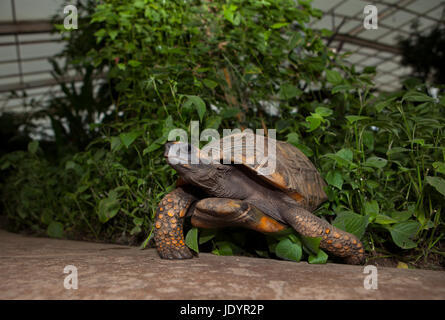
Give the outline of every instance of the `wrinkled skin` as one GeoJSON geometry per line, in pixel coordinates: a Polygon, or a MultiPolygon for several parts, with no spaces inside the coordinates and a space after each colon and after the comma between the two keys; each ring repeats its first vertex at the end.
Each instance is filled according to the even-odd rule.
{"type": "Polygon", "coordinates": [[[174,191],[166,196],[159,205],[155,225],[155,239],[159,254],[162,258],[173,259],[191,258],[192,256],[184,243],[182,229],[183,220],[185,216],[192,216],[192,224],[199,227],[208,228],[231,226],[240,226],[266,233],[279,231],[289,226],[293,228],[299,233],[307,237],[322,237],[320,247],[337,256],[343,257],[350,264],[360,264],[364,257],[364,252],[361,242],[353,235],[332,226],[328,222],[317,217],[301,206],[284,192],[265,183],[236,165],[226,165],[204,161],[193,164],[192,159],[200,159],[199,149],[184,143],[170,143],[166,145],[165,156],[167,161],[178,173],[187,185],[174,191]],[[199,195],[194,190],[199,190],[203,192],[199,195]]]}

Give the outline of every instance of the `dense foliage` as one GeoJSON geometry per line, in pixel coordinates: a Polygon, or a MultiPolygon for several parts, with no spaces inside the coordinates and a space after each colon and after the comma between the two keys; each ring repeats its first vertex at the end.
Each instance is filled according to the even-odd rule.
{"type": "MultiPolygon", "coordinates": [[[[8,154],[1,159],[0,167],[5,175],[0,196],[12,230],[29,229],[56,237],[94,238],[104,240],[148,244],[157,202],[174,187],[176,176],[161,155],[170,129],[179,128],[190,130],[190,121],[199,120],[200,128],[265,128],[277,130],[277,138],[292,143],[310,157],[327,181],[329,200],[315,212],[335,225],[359,236],[363,241],[369,257],[387,255],[411,262],[433,255],[444,255],[441,240],[444,234],[445,164],[445,98],[442,86],[437,85],[439,95],[431,96],[426,85],[406,80],[404,90],[387,95],[379,94],[373,89],[373,67],[359,72],[343,63],[342,58],[326,47],[322,39],[330,35],[329,30],[315,31],[306,26],[310,19],[321,17],[321,12],[310,7],[310,1],[277,0],[221,1],[195,1],[107,0],[96,6],[83,21],[85,28],[65,33],[70,44],[65,54],[69,62],[86,78],[84,95],[66,87],[66,100],[51,103],[52,123],[61,129],[60,123],[75,123],[62,133],[61,145],[77,140],[77,153],[59,153],[55,162],[36,140],[29,145],[28,150],[8,154]],[[104,75],[106,80],[98,96],[93,94],[91,76],[104,75]],[[104,122],[92,121],[102,114],[104,122]],[[80,40],[83,50],[75,49],[80,40]]],[[[319,249],[316,239],[305,239],[289,232],[267,237],[243,230],[199,230],[191,228],[185,242],[195,250],[210,250],[217,254],[252,254],[298,260],[304,257],[313,263],[324,263],[328,256],[319,249]]]]}

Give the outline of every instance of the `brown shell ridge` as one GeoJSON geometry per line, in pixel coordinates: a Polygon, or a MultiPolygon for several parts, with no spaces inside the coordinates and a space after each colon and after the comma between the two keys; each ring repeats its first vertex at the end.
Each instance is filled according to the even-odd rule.
{"type": "MultiPolygon", "coordinates": [[[[269,160],[275,160],[276,165],[275,170],[272,174],[259,176],[266,182],[282,190],[291,196],[295,200],[299,199],[301,204],[306,208],[313,210],[328,198],[323,188],[326,184],[314,165],[304,153],[294,146],[286,142],[275,140],[276,150],[275,157],[269,155],[268,142],[260,149],[262,153],[257,159],[255,151],[257,136],[251,133],[242,132],[226,136],[217,141],[213,141],[205,147],[220,147],[222,151],[220,154],[220,160],[230,152],[230,159],[231,163],[236,163],[234,160],[257,173],[265,157],[269,157],[269,160]],[[233,143],[228,144],[229,138],[232,142],[241,140],[243,142],[235,146],[233,143]],[[239,159],[234,159],[236,152],[242,155],[239,159]],[[254,161],[246,161],[252,154],[254,155],[254,161]],[[254,143],[246,143],[249,139],[254,139],[254,143]],[[229,145],[231,149],[227,149],[229,145]]],[[[267,137],[262,137],[266,143],[267,137]]]]}

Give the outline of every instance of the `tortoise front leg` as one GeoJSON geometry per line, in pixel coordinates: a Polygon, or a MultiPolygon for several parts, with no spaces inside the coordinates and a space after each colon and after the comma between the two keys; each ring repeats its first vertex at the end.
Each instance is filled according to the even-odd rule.
{"type": "Polygon", "coordinates": [[[181,188],[177,188],[165,196],[159,204],[156,213],[154,237],[158,253],[162,259],[189,259],[193,257],[190,251],[186,246],[184,241],[183,224],[187,211],[195,199],[195,197],[185,191],[181,188]]]}
{"type": "Polygon", "coordinates": [[[276,232],[286,229],[286,226],[266,215],[256,207],[248,203],[241,200],[225,198],[208,198],[198,201],[192,213],[191,221],[193,226],[203,228],[239,227],[243,227],[265,233],[276,232]]]}

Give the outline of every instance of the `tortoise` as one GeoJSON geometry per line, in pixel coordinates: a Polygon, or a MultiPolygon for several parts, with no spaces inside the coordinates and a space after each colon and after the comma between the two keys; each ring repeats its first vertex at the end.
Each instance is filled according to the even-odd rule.
{"type": "Polygon", "coordinates": [[[164,259],[188,259],[194,257],[184,243],[183,226],[185,217],[191,217],[192,226],[203,228],[216,228],[234,226],[252,229],[266,234],[282,231],[290,226],[300,234],[307,237],[321,237],[320,247],[333,255],[343,258],[348,264],[361,264],[364,258],[364,252],[362,244],[357,237],[333,226],[312,213],[320,204],[327,200],[324,188],[326,184],[321,176],[309,159],[297,148],[289,143],[249,133],[242,132],[229,135],[209,143],[201,150],[186,142],[168,142],[165,146],[164,156],[168,164],[176,170],[180,177],[176,188],[162,199],[157,207],[154,232],[154,238],[159,256],[164,259]],[[265,174],[260,170],[264,165],[266,158],[275,160],[275,171],[265,174]],[[275,154],[269,153],[267,148],[258,148],[260,137],[266,142],[275,142],[275,154]],[[202,152],[206,148],[212,151],[210,156],[202,152]],[[253,160],[249,151],[257,150],[253,160]],[[234,160],[235,151],[243,153],[234,160]],[[213,152],[218,146],[222,152],[213,152]],[[193,157],[200,161],[192,161],[193,157]]]}

